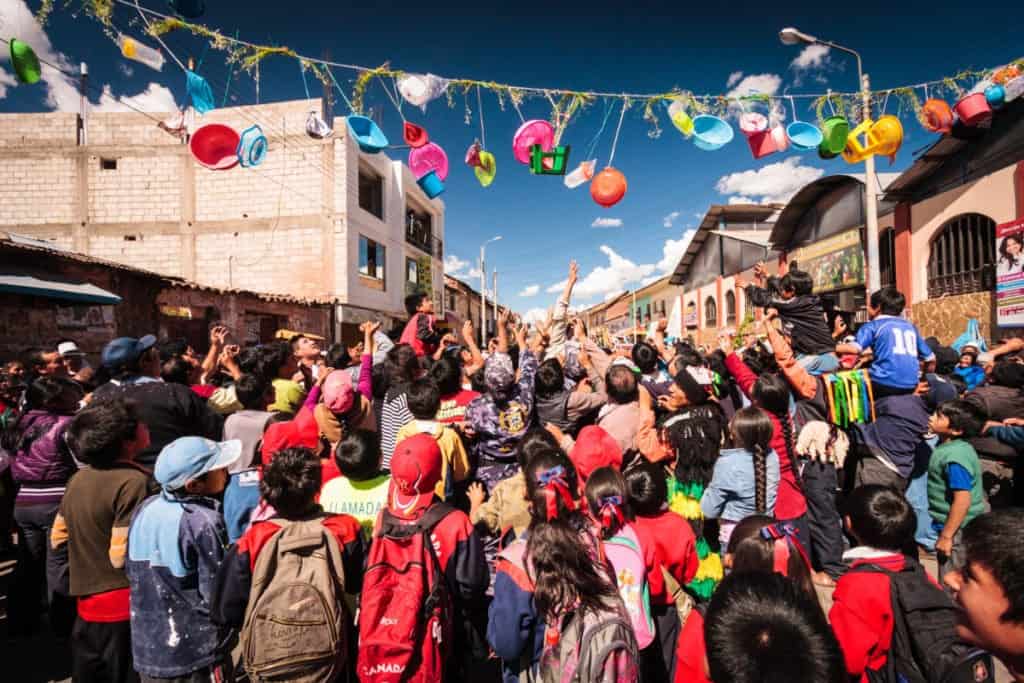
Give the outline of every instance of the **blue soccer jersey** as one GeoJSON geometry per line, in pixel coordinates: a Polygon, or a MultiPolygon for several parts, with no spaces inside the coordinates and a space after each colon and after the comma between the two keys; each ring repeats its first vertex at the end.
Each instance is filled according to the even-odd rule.
{"type": "Polygon", "coordinates": [[[917,385],[919,376],[919,360],[932,360],[934,355],[920,334],[915,325],[899,316],[880,315],[861,327],[856,334],[856,345],[861,350],[872,348],[874,359],[869,371],[872,381],[885,386],[901,389],[911,389],[917,385]]]}

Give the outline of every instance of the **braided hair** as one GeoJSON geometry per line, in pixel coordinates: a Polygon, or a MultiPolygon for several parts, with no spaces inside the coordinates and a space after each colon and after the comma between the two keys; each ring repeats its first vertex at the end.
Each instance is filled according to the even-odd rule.
{"type": "Polygon", "coordinates": [[[774,374],[765,373],[759,376],[753,387],[751,399],[763,410],[769,413],[779,421],[786,451],[794,477],[799,484],[801,479],[797,463],[797,456],[793,431],[793,423],[789,413],[789,406],[791,397],[789,386],[784,378],[774,374]]]}
{"type": "Polygon", "coordinates": [[[762,410],[752,406],[738,410],[730,424],[730,428],[737,447],[741,447],[752,454],[755,477],[755,499],[756,511],[760,514],[768,513],[767,506],[767,454],[773,431],[773,426],[770,419],[762,410]]]}

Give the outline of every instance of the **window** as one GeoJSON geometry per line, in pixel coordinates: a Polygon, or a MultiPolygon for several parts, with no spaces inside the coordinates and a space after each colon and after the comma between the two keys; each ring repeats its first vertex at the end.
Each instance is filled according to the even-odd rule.
{"type": "Polygon", "coordinates": [[[380,282],[382,289],[385,278],[385,246],[364,236],[360,235],[359,248],[359,270],[360,276],[380,282]]]}
{"type": "Polygon", "coordinates": [[[652,315],[651,303],[647,303],[645,309],[645,322],[650,322],[652,315]]]}
{"type": "MultiPolygon", "coordinates": [[[[407,206],[406,217],[406,241],[427,253],[434,254],[435,250],[432,229],[432,215],[427,211],[418,210],[407,206]]],[[[443,258],[438,245],[436,257],[443,258]]]]}
{"type": "Polygon", "coordinates": [[[383,221],[383,181],[382,177],[367,169],[360,167],[358,178],[358,202],[360,207],[383,221]]]}
{"type": "Polygon", "coordinates": [[[708,296],[704,303],[705,319],[705,328],[717,328],[717,305],[714,297],[708,296]]]}
{"type": "Polygon", "coordinates": [[[736,298],[735,294],[732,290],[728,290],[725,295],[726,317],[726,326],[734,326],[736,323],[736,298]]]}
{"type": "Polygon", "coordinates": [[[447,293],[448,299],[446,309],[448,311],[457,311],[457,293],[453,290],[448,290],[447,293]]]}
{"type": "Polygon", "coordinates": [[[983,282],[983,272],[995,264],[995,222],[987,216],[972,213],[960,215],[945,224],[931,243],[928,264],[928,294],[930,298],[947,295],[955,295],[981,291],[985,289],[983,282]]]}
{"type": "Polygon", "coordinates": [[[419,285],[419,271],[418,262],[414,259],[408,258],[406,259],[407,273],[406,281],[411,285],[419,285]]]}
{"type": "Polygon", "coordinates": [[[100,166],[101,170],[117,170],[118,164],[117,159],[105,158],[100,158],[100,166]]]}
{"type": "Polygon", "coordinates": [[[895,286],[896,282],[895,275],[895,229],[889,229],[882,232],[879,237],[879,264],[880,282],[881,286],[895,286]]]}

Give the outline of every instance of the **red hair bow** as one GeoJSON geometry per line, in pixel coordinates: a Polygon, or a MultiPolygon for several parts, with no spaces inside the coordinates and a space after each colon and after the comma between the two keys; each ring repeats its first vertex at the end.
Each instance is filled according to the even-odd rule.
{"type": "Polygon", "coordinates": [[[621,508],[622,502],[622,498],[617,495],[602,497],[600,503],[600,520],[603,528],[610,531],[615,528],[613,521],[617,521],[620,528],[624,523],[624,518],[621,508]]]}
{"type": "Polygon", "coordinates": [[[760,534],[764,539],[773,541],[773,571],[784,576],[788,576],[788,563],[790,556],[790,547],[794,548],[800,555],[805,565],[811,570],[811,565],[805,549],[799,538],[799,532],[791,524],[777,523],[762,528],[760,534]]]}
{"type": "Polygon", "coordinates": [[[540,487],[544,492],[546,503],[546,519],[550,521],[558,516],[557,499],[561,498],[566,509],[575,510],[575,503],[567,482],[564,466],[558,465],[538,473],[537,480],[540,487]]]}

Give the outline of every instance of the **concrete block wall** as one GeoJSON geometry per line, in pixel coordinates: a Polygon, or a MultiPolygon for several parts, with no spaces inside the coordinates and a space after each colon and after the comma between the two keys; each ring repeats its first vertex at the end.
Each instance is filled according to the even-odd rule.
{"type": "Polygon", "coordinates": [[[182,276],[181,267],[181,241],[178,235],[147,232],[134,224],[125,228],[125,234],[102,235],[93,233],[88,239],[88,253],[93,256],[172,276],[182,276]]]}
{"type": "Polygon", "coordinates": [[[3,179],[0,183],[0,225],[32,225],[61,224],[70,225],[75,216],[76,186],[76,160],[53,152],[33,152],[23,156],[12,148],[0,146],[0,162],[4,166],[3,179]]]}
{"type": "Polygon", "coordinates": [[[177,222],[181,219],[182,191],[181,153],[171,147],[168,153],[133,156],[119,156],[113,151],[109,157],[89,155],[86,162],[88,191],[88,220],[94,223],[125,223],[140,224],[169,221],[177,222]],[[102,167],[104,158],[116,162],[116,169],[106,170],[102,167]]]}

